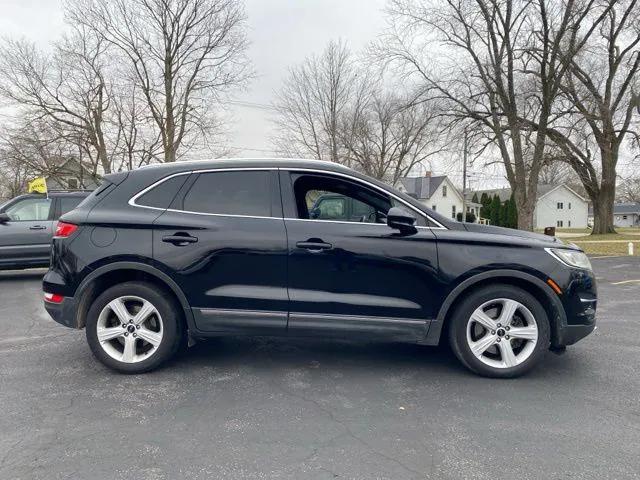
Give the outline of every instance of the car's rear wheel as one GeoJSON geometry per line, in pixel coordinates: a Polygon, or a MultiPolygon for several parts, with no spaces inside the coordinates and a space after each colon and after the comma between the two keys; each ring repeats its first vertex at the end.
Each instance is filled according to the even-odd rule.
{"type": "Polygon", "coordinates": [[[163,291],[152,284],[139,282],[128,282],[110,288],[98,297],[89,309],[86,324],[86,334],[89,345],[94,355],[106,366],[123,373],[143,373],[156,368],[175,355],[183,337],[181,311],[179,306],[163,291]]]}
{"type": "Polygon", "coordinates": [[[532,369],[549,348],[550,336],[550,328],[546,312],[538,300],[526,291],[509,285],[491,285],[473,292],[459,304],[452,317],[449,332],[449,339],[454,353],[466,367],[480,375],[503,378],[519,376],[532,369]]]}

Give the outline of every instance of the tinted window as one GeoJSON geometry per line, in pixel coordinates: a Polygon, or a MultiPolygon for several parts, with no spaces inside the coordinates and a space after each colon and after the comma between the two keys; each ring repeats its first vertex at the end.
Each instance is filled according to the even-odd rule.
{"type": "Polygon", "coordinates": [[[185,197],[184,202],[184,210],[195,212],[218,214],[255,216],[271,216],[271,173],[267,171],[238,171],[234,172],[216,172],[200,174],[185,197]]]}
{"type": "Polygon", "coordinates": [[[391,207],[390,198],[352,182],[328,176],[308,175],[301,175],[295,180],[294,187],[299,218],[325,220],[373,223],[386,223],[386,214],[391,207]]]}
{"type": "Polygon", "coordinates": [[[59,197],[60,207],[60,215],[63,215],[76,208],[80,203],[83,199],[83,197],[76,196],[72,197],[59,197]]]}
{"type": "Polygon", "coordinates": [[[43,221],[48,219],[51,206],[51,199],[42,197],[44,198],[30,198],[19,201],[6,209],[5,211],[13,221],[43,221]]]}
{"type": "Polygon", "coordinates": [[[165,209],[168,208],[181,187],[189,176],[188,174],[173,177],[159,184],[137,199],[135,203],[139,205],[165,209]]]}

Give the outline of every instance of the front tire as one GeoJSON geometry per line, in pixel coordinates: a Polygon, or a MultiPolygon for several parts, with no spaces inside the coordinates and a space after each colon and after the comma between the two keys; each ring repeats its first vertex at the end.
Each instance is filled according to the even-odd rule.
{"type": "Polygon", "coordinates": [[[86,335],[88,343],[95,357],[106,366],[121,373],[134,374],[147,372],[157,368],[175,355],[181,344],[184,336],[181,312],[181,307],[164,291],[152,284],[141,282],[127,282],[109,288],[94,301],[88,312],[86,322],[86,335]]]}
{"type": "Polygon", "coordinates": [[[473,292],[460,303],[453,314],[449,330],[449,340],[453,351],[459,360],[470,370],[480,375],[497,378],[510,378],[519,376],[527,372],[540,361],[550,344],[550,330],[549,321],[545,310],[536,298],[524,290],[513,286],[496,284],[484,287],[473,292]]]}

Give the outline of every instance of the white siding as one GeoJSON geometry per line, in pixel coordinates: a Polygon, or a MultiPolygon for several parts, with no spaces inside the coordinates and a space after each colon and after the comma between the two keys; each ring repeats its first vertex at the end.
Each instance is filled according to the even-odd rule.
{"type": "Polygon", "coordinates": [[[449,218],[453,218],[452,211],[454,205],[457,213],[462,211],[462,198],[455,187],[449,179],[445,178],[439,186],[436,192],[427,200],[423,199],[419,200],[429,208],[433,208],[434,204],[436,207],[436,211],[442,215],[449,218]],[[447,192],[446,197],[443,197],[443,186],[446,186],[447,192]]]}
{"type": "Polygon", "coordinates": [[[624,214],[620,213],[616,213],[618,214],[614,214],[614,226],[619,227],[636,227],[640,225],[640,221],[637,214],[633,213],[624,214]]]}
{"type": "Polygon", "coordinates": [[[564,185],[561,185],[538,199],[534,217],[534,227],[540,229],[551,226],[558,227],[558,221],[562,221],[562,228],[586,228],[588,217],[588,203],[564,185]],[[562,208],[558,209],[558,203],[562,203],[562,208]]]}

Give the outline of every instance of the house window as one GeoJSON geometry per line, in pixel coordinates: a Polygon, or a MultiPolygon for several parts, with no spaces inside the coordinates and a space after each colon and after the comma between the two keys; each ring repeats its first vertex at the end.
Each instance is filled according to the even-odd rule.
{"type": "Polygon", "coordinates": [[[570,211],[572,207],[571,206],[571,202],[569,202],[568,204],[568,208],[570,211]]]}
{"type": "Polygon", "coordinates": [[[571,222],[569,219],[568,224],[569,229],[571,226],[571,222]]]}
{"type": "Polygon", "coordinates": [[[442,188],[442,195],[443,197],[447,197],[447,187],[445,184],[442,188]]]}
{"type": "Polygon", "coordinates": [[[622,219],[623,217],[623,220],[627,220],[627,215],[623,215],[622,219]]]}
{"type": "Polygon", "coordinates": [[[558,220],[557,223],[557,227],[561,227],[559,228],[563,227],[563,222],[562,220],[558,220]]]}
{"type": "Polygon", "coordinates": [[[436,207],[435,203],[433,206],[432,204],[432,210],[435,211],[437,210],[436,207]]]}
{"type": "Polygon", "coordinates": [[[456,206],[454,205],[452,205],[452,218],[456,219],[456,206]]]}
{"type": "Polygon", "coordinates": [[[557,204],[557,208],[558,210],[562,210],[563,208],[563,202],[558,202],[557,204]]]}
{"type": "Polygon", "coordinates": [[[77,178],[68,178],[67,181],[67,187],[68,189],[77,190],[79,187],[79,182],[77,178]]]}

